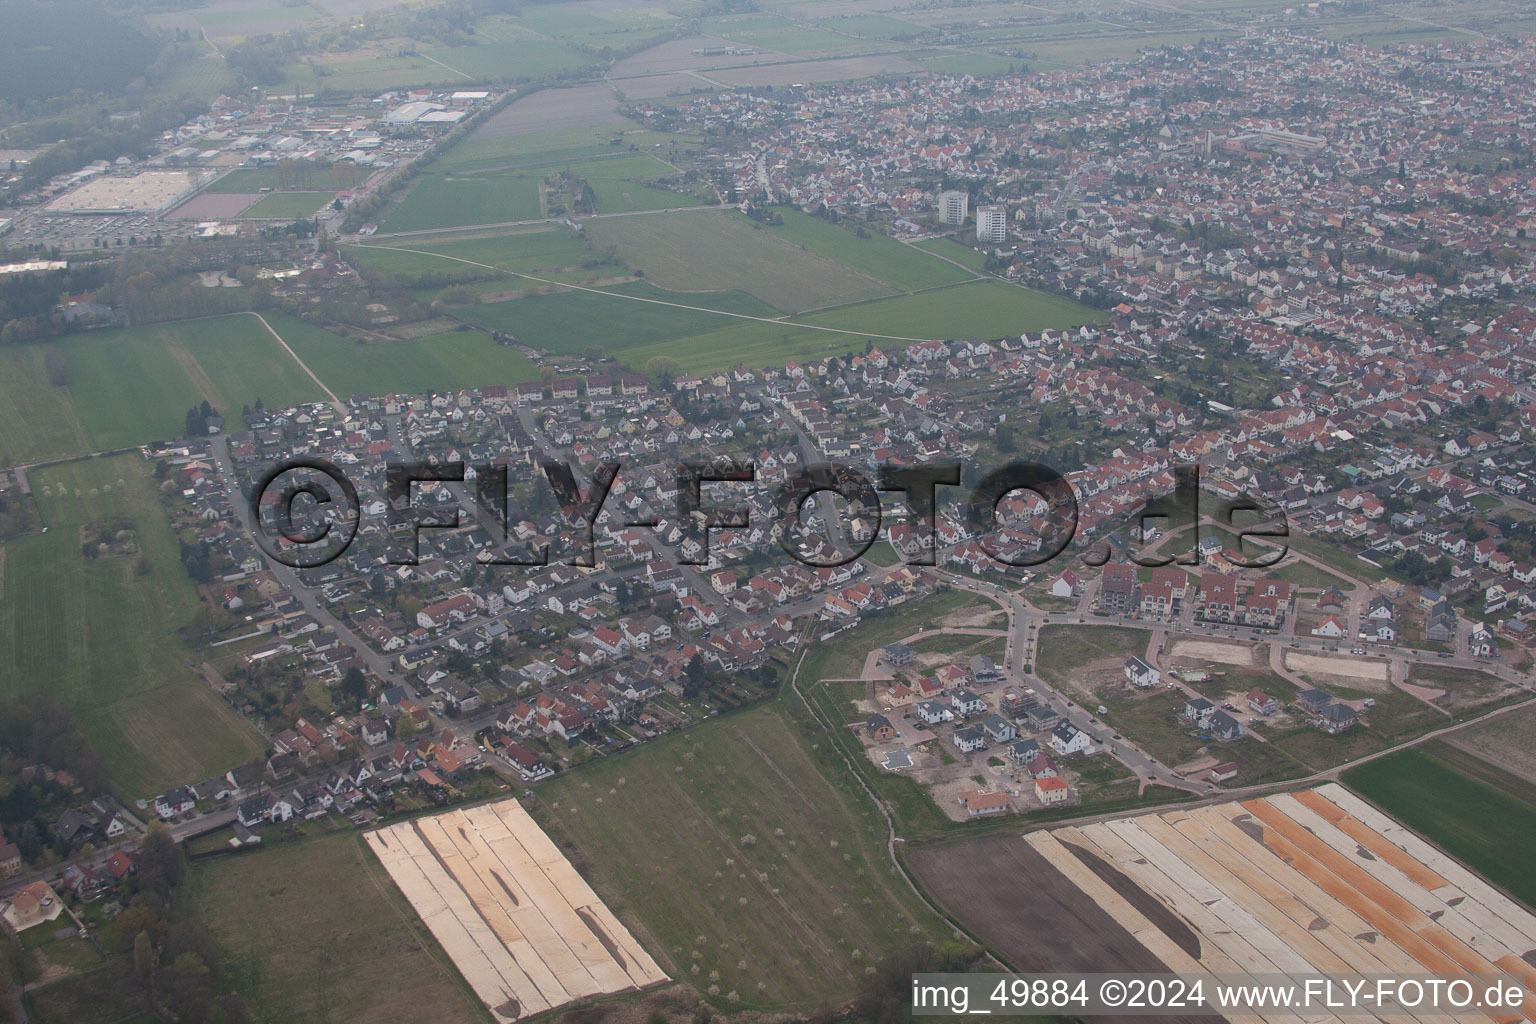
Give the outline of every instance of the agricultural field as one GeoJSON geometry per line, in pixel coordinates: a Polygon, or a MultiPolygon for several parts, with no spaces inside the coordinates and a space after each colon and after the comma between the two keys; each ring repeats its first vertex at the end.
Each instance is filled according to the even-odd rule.
{"type": "Polygon", "coordinates": [[[290,221],[311,218],[336,197],[335,192],[280,192],[267,195],[240,215],[241,219],[278,219],[290,221]]]}
{"type": "Polygon", "coordinates": [[[1469,763],[1462,751],[1437,742],[1379,759],[1343,772],[1343,782],[1529,905],[1536,908],[1536,876],[1530,871],[1530,841],[1536,833],[1536,787],[1474,757],[1469,763]]]}
{"type": "Polygon", "coordinates": [[[457,227],[540,219],[543,215],[540,191],[541,175],[530,171],[508,171],[460,176],[449,172],[425,174],[402,200],[387,212],[379,226],[382,233],[457,227]]]}
{"type": "Polygon", "coordinates": [[[220,944],[236,987],[259,1021],[365,1019],[383,1024],[412,1024],[424,1020],[478,1024],[485,1016],[449,960],[358,835],[348,832],[196,861],[183,884],[182,901],[220,944]]]}
{"type": "Polygon", "coordinates": [[[908,864],[922,886],[973,935],[993,949],[1010,968],[1023,971],[1096,971],[1112,964],[1118,971],[1161,972],[1170,968],[1141,945],[1121,921],[1093,901],[1082,898],[1063,871],[1016,834],[980,838],[968,842],[920,847],[906,854],[908,864]]]}
{"type": "Polygon", "coordinates": [[[527,38],[514,41],[485,41],[476,45],[426,49],[421,52],[423,57],[460,73],[464,79],[483,81],[510,81],[599,64],[595,58],[570,45],[545,39],[527,38]]]}
{"type": "Polygon", "coordinates": [[[44,458],[92,450],[92,443],[71,399],[70,388],[50,385],[45,365],[47,344],[0,346],[0,464],[26,463],[44,458]]]}
{"type": "Polygon", "coordinates": [[[648,131],[613,111],[613,93],[599,85],[572,88],[541,90],[501,110],[434,163],[434,169],[451,172],[552,165],[637,151],[654,152],[668,159],[687,151],[687,137],[648,131]]]}
{"type": "Polygon", "coordinates": [[[977,272],[982,271],[986,258],[978,251],[951,238],[945,237],[937,237],[913,243],[913,247],[959,263],[977,272]]]}
{"type": "Polygon", "coordinates": [[[777,316],[777,312],[744,291],[688,294],[665,291],[642,281],[601,291],[563,291],[468,307],[459,311],[461,317],[483,328],[509,331],[518,342],[561,354],[578,354],[595,347],[639,366],[630,350],[636,346],[708,332],[722,324],[739,322],[713,311],[709,306],[751,316],[777,316]],[[654,300],[637,303],[625,295],[654,300]]]}
{"type": "Polygon", "coordinates": [[[643,345],[627,351],[625,357],[632,365],[640,366],[655,355],[676,359],[688,372],[703,373],[727,369],[740,365],[756,368],[780,366],[791,360],[804,360],[863,352],[872,339],[856,333],[808,329],[790,321],[768,322],[721,321],[727,325],[713,330],[643,345]]]}
{"type": "Polygon", "coordinates": [[[906,337],[989,337],[1094,320],[1094,312],[1072,302],[998,282],[982,282],[860,303],[810,315],[803,322],[777,319],[778,312],[742,292],[679,293],[662,291],[644,281],[605,289],[615,297],[587,292],[554,293],[464,308],[459,314],[482,328],[510,331],[520,342],[566,354],[597,346],[637,367],[656,355],[673,358],[692,373],[740,366],[782,365],[788,360],[862,351],[868,343],[883,344],[906,337]],[[722,317],[694,307],[709,307],[766,319],[746,321],[722,317]],[[676,305],[635,304],[617,297],[621,294],[636,294],[676,305]]]}
{"type": "Polygon", "coordinates": [[[1483,881],[1459,862],[1338,784],[1203,807],[1173,809],[992,841],[986,860],[962,846],[935,851],[928,876],[958,893],[949,903],[982,936],[996,935],[1024,970],[1071,970],[1087,945],[1105,940],[1075,928],[1069,941],[1058,940],[1055,927],[1023,928],[1016,917],[1040,912],[1025,904],[1054,903],[1052,921],[1081,923],[1083,914],[1106,925],[1105,936],[1132,935],[1134,944],[1108,954],[1116,965],[1155,962],[1174,972],[1309,973],[1327,971],[1398,974],[1507,971],[1522,978],[1529,968],[1522,955],[1536,943],[1536,916],[1483,881]],[[1024,868],[1007,878],[991,862],[1000,853],[1024,868]],[[1038,860],[1015,850],[1014,844],[1030,847],[1038,860]]]}
{"type": "Polygon", "coordinates": [[[6,542],[0,612],[0,693],[46,692],[73,708],[103,759],[111,783],[128,798],[155,794],[167,786],[226,770],[261,752],[263,739],[207,688],[194,669],[196,657],[184,644],[179,631],[198,622],[201,607],[196,590],[180,563],[177,542],[155,492],[155,482],[140,456],[126,455],[75,462],[29,473],[40,518],[49,531],[6,542]],[[112,545],[108,553],[96,554],[95,544],[105,532],[112,545]],[[118,541],[117,530],[132,531],[118,541]],[[93,558],[82,550],[90,542],[93,558]]]}
{"type": "Polygon", "coordinates": [[[416,252],[399,251],[383,245],[360,245],[349,249],[349,256],[358,263],[388,273],[404,274],[452,270],[454,259],[517,272],[532,272],[604,262],[605,258],[591,249],[580,235],[563,227],[542,227],[445,240],[425,239],[398,242],[399,249],[420,250],[416,252]],[[440,254],[453,259],[445,260],[430,254],[440,254]]]}
{"type": "MultiPolygon", "coordinates": [[[[865,231],[866,237],[860,238],[854,229],[846,228],[811,216],[791,207],[775,208],[784,223],[766,228],[775,235],[794,245],[882,282],[899,291],[910,292],[969,280],[971,275],[944,261],[930,258],[878,231],[865,231]]],[[[852,301],[857,296],[849,295],[845,301],[852,301]]]]}
{"type": "Polygon", "coordinates": [[[669,974],[706,992],[713,1001],[736,1010],[817,1006],[846,996],[863,982],[866,966],[944,930],[890,866],[882,826],[866,801],[827,781],[805,740],[795,734],[774,705],[716,719],[542,785],[528,809],[669,974]]]}
{"type": "Polygon", "coordinates": [[[734,212],[712,210],[590,221],[584,229],[598,248],[613,248],[621,261],[645,271],[646,279],[663,288],[684,292],[740,289],[749,292],[783,313],[788,313],[889,294],[891,290],[875,280],[822,255],[801,251],[734,212]]]}
{"type": "Polygon", "coordinates": [[[539,379],[539,372],[527,358],[513,349],[498,345],[480,331],[452,331],[411,340],[350,340],[283,314],[269,314],[268,319],[302,361],[337,395],[381,395],[395,392],[408,393],[478,387],[490,384],[510,384],[539,379]]]}
{"type": "Polygon", "coordinates": [[[206,400],[225,416],[228,430],[241,429],[240,410],[258,397],[273,406],[315,401],[324,396],[253,316],[240,315],[83,333],[36,345],[16,346],[0,354],[0,451],[9,458],[28,461],[174,439],[185,433],[185,410],[206,400]],[[48,347],[58,348],[67,364],[67,386],[50,385],[43,363],[48,347]]]}
{"type": "Polygon", "coordinates": [[[1490,720],[1459,731],[1448,738],[1447,742],[1502,768],[1505,772],[1536,784],[1536,707],[1527,707],[1505,713],[1490,720]]]}
{"type": "Polygon", "coordinates": [[[772,14],[715,17],[706,22],[706,31],[741,44],[765,50],[806,57],[861,53],[876,49],[887,50],[899,47],[887,38],[868,39],[850,38],[851,30],[846,34],[828,29],[837,22],[815,24],[799,23],[772,14]]]}
{"type": "Polygon", "coordinates": [[[368,171],[351,162],[335,162],[324,168],[310,161],[294,161],[290,167],[244,167],[233,170],[210,185],[203,191],[211,193],[256,193],[264,189],[334,192],[355,187],[365,179],[368,171]]]}
{"type": "Polygon", "coordinates": [[[930,51],[920,54],[911,54],[911,58],[927,70],[943,74],[986,76],[1013,73],[1028,67],[1028,61],[977,51],[948,52],[944,51],[930,51]]]}
{"type": "Polygon", "coordinates": [[[326,95],[337,97],[371,93],[397,88],[418,87],[455,87],[464,82],[463,76],[420,55],[375,57],[347,60],[329,60],[313,59],[286,65],[282,69],[284,85],[306,96],[326,95]]]}
{"type": "Polygon", "coordinates": [[[613,213],[644,210],[659,210],[702,205],[705,200],[686,192],[673,191],[650,184],[659,178],[680,176],[678,170],[654,155],[638,153],[616,157],[593,159],[571,163],[561,169],[586,181],[593,191],[598,213],[613,213]]]}
{"type": "Polygon", "coordinates": [[[990,339],[1048,328],[1074,327],[1101,319],[1102,315],[1072,300],[997,281],[981,281],[938,290],[863,303],[805,317],[807,323],[902,337],[947,339],[964,338],[990,339]]]}

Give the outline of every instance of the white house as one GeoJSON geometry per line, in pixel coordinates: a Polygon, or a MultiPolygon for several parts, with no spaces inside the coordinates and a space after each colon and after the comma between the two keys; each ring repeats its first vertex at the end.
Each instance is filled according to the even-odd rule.
{"type": "Polygon", "coordinates": [[[1344,636],[1346,628],[1343,622],[1335,615],[1327,615],[1321,624],[1311,630],[1312,635],[1327,638],[1340,638],[1344,636]]]}
{"type": "Polygon", "coordinates": [[[1049,592],[1053,598],[1068,599],[1073,597],[1078,593],[1079,583],[1077,575],[1070,569],[1065,569],[1052,582],[1049,592]]]}
{"type": "Polygon", "coordinates": [[[954,714],[950,708],[937,701],[925,701],[917,705],[917,714],[927,725],[934,725],[953,720],[954,714]]]}
{"type": "Polygon", "coordinates": [[[981,697],[969,689],[962,689],[953,693],[951,701],[955,712],[962,717],[980,713],[985,710],[985,704],[981,697]]]}
{"type": "Polygon", "coordinates": [[[971,753],[986,748],[985,736],[980,728],[976,726],[971,726],[955,731],[953,738],[954,745],[963,753],[971,753]]]}
{"type": "Polygon", "coordinates": [[[1125,679],[1138,689],[1146,689],[1158,687],[1161,682],[1161,673],[1159,669],[1139,657],[1134,656],[1126,660],[1124,667],[1125,679]]]}
{"type": "Polygon", "coordinates": [[[1061,722],[1052,732],[1049,739],[1050,746],[1059,754],[1063,756],[1089,752],[1092,747],[1092,740],[1089,735],[1067,722],[1061,722]]]}

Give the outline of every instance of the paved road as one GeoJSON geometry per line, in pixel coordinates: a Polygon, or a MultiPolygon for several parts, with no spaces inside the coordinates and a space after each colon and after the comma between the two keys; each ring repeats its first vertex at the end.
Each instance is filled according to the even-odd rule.
{"type": "Polygon", "coordinates": [[[1200,794],[1211,792],[1214,788],[1210,784],[1185,778],[1161,763],[1136,744],[1116,734],[1116,730],[1067,698],[1037,676],[1020,671],[1017,666],[1025,659],[1020,655],[1030,650],[1041,626],[1053,618],[1032,607],[1016,593],[1002,586],[977,581],[939,569],[939,574],[951,586],[995,600],[1004,608],[1009,618],[1009,638],[1003,674],[1014,683],[1034,690],[1038,696],[1074,726],[1089,735],[1100,747],[1109,752],[1141,778],[1173,788],[1200,794]]]}
{"type": "MultiPolygon", "coordinates": [[[[269,558],[263,553],[263,560],[277,580],[292,593],[306,612],[322,625],[335,631],[336,635],[356,649],[372,672],[391,685],[405,685],[415,698],[417,693],[406,678],[399,673],[391,660],[378,654],[345,623],[332,614],[317,598],[314,590],[301,581],[293,569],[269,558]]],[[[255,535],[247,500],[237,483],[241,478],[237,473],[229,452],[227,436],[216,435],[210,439],[210,452],[218,464],[225,483],[230,503],[242,527],[248,535],[255,535]]]]}

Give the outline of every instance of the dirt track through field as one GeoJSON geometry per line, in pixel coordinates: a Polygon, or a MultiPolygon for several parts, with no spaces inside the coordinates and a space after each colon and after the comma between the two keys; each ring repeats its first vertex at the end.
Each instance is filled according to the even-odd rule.
{"type": "Polygon", "coordinates": [[[218,389],[193,355],[175,333],[170,331],[161,331],[159,334],[168,351],[187,373],[189,378],[205,400],[217,410],[224,409],[225,401],[218,389]]]}
{"type": "MultiPolygon", "coordinates": [[[[509,276],[567,290],[589,292],[611,298],[713,314],[729,319],[793,326],[797,329],[810,330],[826,333],[903,342],[924,342],[944,339],[889,335],[800,322],[786,317],[766,317],[690,305],[557,281],[440,253],[395,246],[349,243],[359,248],[377,248],[443,259],[505,274],[509,276]]],[[[670,210],[657,211],[633,211],[637,214],[649,214],[675,212],[670,210]]],[[[710,210],[709,206],[695,209],[710,210]]]]}
{"type": "Polygon", "coordinates": [[[249,314],[256,318],[271,335],[300,369],[315,383],[328,398],[339,416],[345,418],[347,411],[345,404],[338,397],[293,350],[282,337],[261,314],[253,312],[249,314]]]}

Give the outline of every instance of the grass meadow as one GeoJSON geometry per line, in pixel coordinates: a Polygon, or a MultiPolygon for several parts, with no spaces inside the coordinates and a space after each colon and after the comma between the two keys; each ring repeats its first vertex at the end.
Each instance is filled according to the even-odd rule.
{"type": "Polygon", "coordinates": [[[830,752],[812,745],[790,725],[773,704],[717,719],[589,766],[542,787],[527,805],[612,908],[675,978],[713,994],[716,1002],[734,1009],[807,1007],[844,996],[862,983],[866,967],[922,938],[938,938],[943,928],[892,869],[881,824],[867,801],[830,782],[817,765],[830,752]]]}
{"type": "Polygon", "coordinates": [[[268,315],[269,322],[281,334],[299,358],[338,396],[376,395],[462,389],[492,384],[510,384],[539,379],[539,372],[526,357],[508,347],[498,345],[480,331],[452,331],[411,340],[363,341],[348,339],[285,315],[268,315]]]}
{"type": "Polygon", "coordinates": [[[384,1024],[412,1024],[425,1020],[462,1024],[489,1020],[444,952],[356,833],[348,832],[260,848],[245,854],[209,858],[193,864],[179,898],[220,944],[236,987],[259,1021],[367,1020],[384,1024]]]}
{"type": "Polygon", "coordinates": [[[28,692],[44,692],[72,707],[105,763],[111,781],[129,798],[154,795],[165,787],[224,771],[261,752],[264,740],[209,690],[194,668],[200,657],[185,646],[179,631],[199,618],[200,598],[180,562],[176,538],[167,521],[147,465],[139,456],[131,454],[73,462],[29,473],[40,518],[49,531],[7,541],[0,585],[0,692],[9,697],[28,692]],[[131,524],[137,552],[86,558],[81,547],[107,525],[131,524]]]}
{"type": "Polygon", "coordinates": [[[767,229],[793,245],[857,271],[904,292],[916,291],[969,280],[973,276],[945,261],[930,258],[878,231],[866,231],[867,237],[860,238],[854,230],[813,217],[793,208],[777,210],[784,222],[767,229]]]}
{"type": "MultiPolygon", "coordinates": [[[[1530,792],[1530,784],[1498,784],[1459,769],[1441,753],[1441,745],[1433,742],[1425,747],[1405,750],[1343,772],[1342,782],[1530,906],[1536,908],[1536,876],[1530,869],[1530,844],[1536,833],[1536,806],[1519,794],[1530,792]]],[[[1478,773],[1487,776],[1494,767],[1485,765],[1478,773]]]]}
{"type": "Polygon", "coordinates": [[[427,174],[387,214],[379,228],[386,233],[539,219],[543,215],[539,191],[542,175],[529,171],[508,171],[473,175],[427,174]]]}
{"type": "Polygon", "coordinates": [[[335,192],[280,192],[267,195],[241,214],[241,219],[264,219],[301,220],[311,218],[336,197],[335,192]]]}
{"type": "Polygon", "coordinates": [[[718,290],[747,290],[780,312],[788,313],[890,294],[892,290],[878,280],[827,257],[796,247],[734,212],[713,210],[589,221],[585,229],[594,244],[605,250],[611,247],[622,261],[645,272],[647,280],[665,288],[686,292],[718,290]]]}
{"type": "Polygon", "coordinates": [[[0,353],[0,457],[26,462],[166,440],[183,435],[185,409],[206,400],[225,415],[228,430],[241,429],[240,410],[260,396],[267,405],[289,405],[319,400],[323,395],[253,316],[231,316],[81,333],[39,344],[10,347],[0,353]],[[49,346],[62,350],[68,365],[68,386],[54,388],[43,369],[44,354],[49,346]]]}
{"type": "Polygon", "coordinates": [[[421,252],[391,251],[383,246],[356,246],[348,250],[349,259],[384,272],[402,274],[451,269],[452,263],[419,252],[434,253],[508,270],[526,273],[579,266],[588,261],[601,261],[605,258],[589,248],[581,235],[562,227],[542,227],[488,235],[458,238],[450,240],[425,239],[399,242],[400,247],[421,252]]]}

